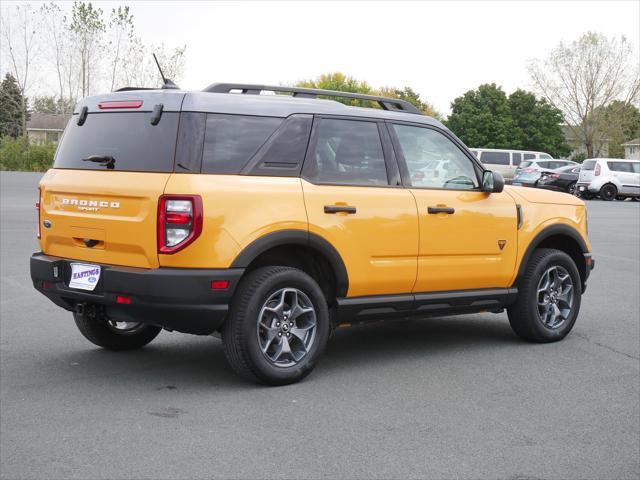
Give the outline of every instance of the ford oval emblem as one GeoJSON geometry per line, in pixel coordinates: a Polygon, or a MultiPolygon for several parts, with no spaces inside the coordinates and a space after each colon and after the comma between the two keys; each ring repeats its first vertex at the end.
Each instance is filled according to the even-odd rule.
{"type": "Polygon", "coordinates": [[[43,226],[48,229],[52,227],[52,222],[48,220],[44,220],[43,222],[43,226]]]}
{"type": "Polygon", "coordinates": [[[87,280],[90,283],[94,283],[98,280],[94,277],[88,277],[87,280]]]}

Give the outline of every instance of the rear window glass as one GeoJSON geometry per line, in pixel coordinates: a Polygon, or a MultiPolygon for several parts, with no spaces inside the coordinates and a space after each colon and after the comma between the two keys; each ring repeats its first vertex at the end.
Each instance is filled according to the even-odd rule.
{"type": "Polygon", "coordinates": [[[491,152],[483,151],[481,157],[482,163],[488,164],[509,165],[510,163],[509,152],[491,152]]]}
{"type": "Polygon", "coordinates": [[[528,161],[522,161],[519,166],[522,168],[526,168],[530,166],[534,162],[528,161]]]}
{"type": "Polygon", "coordinates": [[[207,114],[204,142],[202,166],[202,173],[237,174],[243,167],[275,131],[282,122],[282,118],[217,114],[207,114]]]}
{"type": "Polygon", "coordinates": [[[594,160],[586,160],[588,161],[584,161],[582,165],[582,170],[589,171],[593,170],[595,169],[596,161],[594,160]]]}
{"type": "Polygon", "coordinates": [[[82,126],[77,125],[78,115],[73,115],[66,128],[55,157],[54,168],[69,169],[104,170],[108,169],[100,164],[110,157],[114,159],[113,170],[127,171],[172,172],[179,114],[172,112],[164,112],[158,125],[151,125],[151,112],[112,112],[110,113],[90,113],[82,126]],[[97,162],[84,160],[92,156],[97,162]]]}
{"type": "Polygon", "coordinates": [[[532,160],[536,158],[536,155],[531,153],[524,153],[523,156],[524,160],[532,160]]]}
{"type": "Polygon", "coordinates": [[[549,155],[545,153],[541,153],[540,156],[541,159],[551,159],[553,158],[549,155]]]}

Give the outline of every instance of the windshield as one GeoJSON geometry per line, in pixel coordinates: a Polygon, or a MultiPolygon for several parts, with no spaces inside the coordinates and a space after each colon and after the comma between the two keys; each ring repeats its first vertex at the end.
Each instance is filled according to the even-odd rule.
{"type": "Polygon", "coordinates": [[[94,170],[106,170],[105,162],[96,161],[108,157],[114,158],[112,170],[121,171],[172,172],[179,114],[174,112],[164,112],[158,125],[151,125],[151,112],[127,112],[113,113],[90,113],[82,126],[77,125],[78,115],[73,115],[66,128],[55,157],[54,168],[94,170]],[[83,160],[92,157],[94,161],[83,160]]]}

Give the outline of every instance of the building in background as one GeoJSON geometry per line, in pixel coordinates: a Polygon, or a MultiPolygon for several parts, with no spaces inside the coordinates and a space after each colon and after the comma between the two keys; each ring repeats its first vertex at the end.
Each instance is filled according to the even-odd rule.
{"type": "Polygon", "coordinates": [[[50,142],[57,143],[59,140],[70,117],[68,114],[60,114],[38,113],[34,112],[30,114],[30,118],[27,123],[27,135],[30,143],[35,144],[40,144],[50,142]]]}
{"type": "Polygon", "coordinates": [[[640,138],[637,138],[622,144],[625,150],[625,159],[629,159],[640,160],[640,138]]]}

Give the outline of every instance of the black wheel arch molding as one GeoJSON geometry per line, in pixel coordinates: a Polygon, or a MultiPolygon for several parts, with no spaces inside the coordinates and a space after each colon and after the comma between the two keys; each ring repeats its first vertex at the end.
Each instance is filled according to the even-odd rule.
{"type": "Polygon", "coordinates": [[[594,264],[591,253],[582,235],[574,228],[565,224],[554,224],[546,227],[535,236],[528,246],[519,265],[518,272],[514,285],[518,285],[522,279],[531,256],[536,249],[542,246],[545,241],[555,237],[569,239],[576,244],[581,254],[576,256],[575,252],[567,252],[575,262],[581,277],[583,293],[585,291],[587,279],[594,264]]]}
{"type": "Polygon", "coordinates": [[[236,257],[229,268],[246,268],[257,258],[262,254],[276,247],[280,247],[290,245],[297,245],[309,247],[325,257],[332,269],[335,277],[336,285],[336,297],[346,297],[349,283],[347,269],[341,256],[335,248],[325,239],[319,235],[305,230],[287,229],[269,233],[255,240],[243,249],[236,257]]]}

